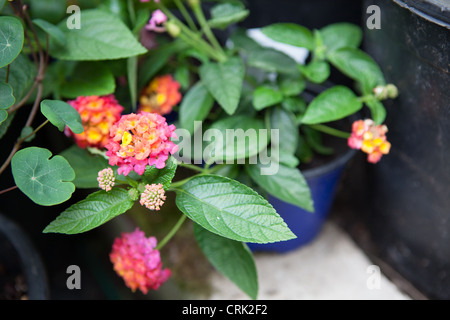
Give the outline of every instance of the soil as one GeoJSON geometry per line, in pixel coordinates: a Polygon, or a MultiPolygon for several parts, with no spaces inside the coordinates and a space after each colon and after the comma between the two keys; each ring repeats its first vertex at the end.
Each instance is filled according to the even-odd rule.
{"type": "Polygon", "coordinates": [[[0,300],[24,300],[28,299],[27,293],[28,289],[25,277],[22,271],[19,257],[12,245],[4,236],[0,235],[0,300]]]}

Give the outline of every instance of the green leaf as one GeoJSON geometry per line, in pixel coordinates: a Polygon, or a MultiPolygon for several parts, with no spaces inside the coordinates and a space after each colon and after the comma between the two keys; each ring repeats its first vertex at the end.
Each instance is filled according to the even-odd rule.
{"type": "Polygon", "coordinates": [[[113,75],[109,68],[98,62],[83,62],[77,64],[73,73],[60,87],[60,94],[64,97],[74,99],[80,96],[107,95],[115,92],[116,86],[115,80],[113,75]]]}
{"type": "MultiPolygon", "coordinates": [[[[35,64],[30,61],[27,57],[21,54],[10,64],[9,79],[8,84],[12,87],[14,95],[16,101],[20,101],[26,95],[28,91],[31,87],[36,76],[37,72],[35,64]]],[[[0,79],[6,79],[7,67],[0,68],[0,79]]]]}
{"type": "Polygon", "coordinates": [[[207,147],[211,148],[211,159],[218,162],[227,161],[241,160],[255,156],[265,149],[269,141],[269,136],[261,134],[261,130],[266,129],[263,121],[258,119],[248,117],[244,115],[239,115],[226,118],[218,121],[213,124],[210,129],[214,136],[214,141],[207,147]],[[216,136],[214,130],[218,130],[218,136],[216,136]]]}
{"type": "MultiPolygon", "coordinates": [[[[279,145],[280,153],[293,155],[297,149],[298,142],[299,130],[295,117],[291,112],[278,107],[272,109],[270,113],[270,119],[271,129],[279,130],[279,145]]],[[[273,140],[272,143],[276,143],[273,140]]]]}
{"type": "Polygon", "coordinates": [[[182,101],[180,106],[179,115],[180,126],[185,129],[186,129],[192,134],[194,131],[194,121],[202,121],[206,118],[214,104],[214,99],[204,84],[200,80],[187,92],[182,101]]]}
{"type": "Polygon", "coordinates": [[[358,111],[362,108],[363,104],[349,88],[339,85],[326,90],[317,96],[309,105],[301,121],[303,124],[315,124],[333,121],[336,120],[341,119],[358,111]]]}
{"type": "Polygon", "coordinates": [[[298,70],[294,67],[297,63],[290,57],[281,52],[274,50],[275,49],[260,48],[260,49],[253,51],[248,54],[247,62],[249,66],[260,69],[270,72],[275,72],[283,74],[297,75],[299,74],[298,70]]]}
{"type": "Polygon", "coordinates": [[[225,3],[217,5],[211,9],[211,18],[207,23],[213,28],[224,29],[230,25],[241,21],[245,19],[249,15],[249,11],[245,9],[242,4],[234,3],[225,3]]]}
{"type": "Polygon", "coordinates": [[[328,54],[328,60],[338,69],[343,73],[354,80],[359,82],[362,86],[362,91],[365,95],[371,93],[376,86],[385,84],[384,76],[380,68],[372,58],[364,52],[356,48],[342,48],[328,54]]]}
{"type": "Polygon", "coordinates": [[[56,26],[52,24],[47,21],[40,19],[34,19],[32,22],[42,29],[44,31],[51,37],[61,45],[64,46],[66,43],[66,39],[64,33],[56,26]]]}
{"type": "Polygon", "coordinates": [[[5,110],[0,110],[0,124],[2,124],[6,119],[7,121],[8,116],[8,112],[5,110]]]}
{"type": "Polygon", "coordinates": [[[342,22],[328,25],[319,30],[322,37],[323,42],[328,52],[334,51],[341,48],[346,47],[352,47],[356,48],[360,46],[362,38],[362,32],[360,27],[350,23],[342,22]]]}
{"type": "Polygon", "coordinates": [[[90,154],[87,150],[79,148],[77,145],[73,145],[59,154],[67,159],[70,165],[73,169],[75,173],[75,179],[72,181],[77,188],[98,188],[99,184],[97,180],[98,174],[99,171],[104,169],[109,166],[108,161],[104,158],[100,156],[90,154]]]}
{"type": "Polygon", "coordinates": [[[95,228],[128,211],[132,206],[134,202],[130,198],[126,190],[118,188],[114,188],[108,192],[101,190],[91,194],[85,199],[71,206],[63,212],[42,231],[45,233],[52,233],[75,234],[86,232],[95,228]]]}
{"type": "Polygon", "coordinates": [[[197,241],[202,251],[213,266],[235,284],[252,299],[256,299],[258,292],[258,283],[256,266],[252,255],[246,244],[219,236],[206,230],[197,224],[194,224],[194,233],[197,241]]]}
{"type": "Polygon", "coordinates": [[[233,240],[246,242],[267,243],[288,240],[296,237],[290,230],[283,220],[266,200],[250,188],[234,180],[224,177],[212,175],[202,175],[194,177],[181,187],[175,189],[177,194],[176,201],[177,207],[192,220],[211,232],[233,240]]]}
{"type": "Polygon", "coordinates": [[[283,94],[279,91],[275,89],[268,86],[261,86],[257,88],[256,88],[254,92],[253,99],[253,105],[256,110],[261,110],[270,106],[272,106],[280,103],[283,99],[283,94]]]}
{"type": "Polygon", "coordinates": [[[75,173],[65,158],[57,155],[50,159],[52,153],[46,149],[35,147],[31,147],[18,151],[14,156],[11,163],[14,180],[19,189],[38,205],[49,206],[59,204],[69,199],[75,190],[75,185],[71,182],[75,177],[75,173]]]}
{"type": "Polygon", "coordinates": [[[143,180],[148,184],[162,184],[165,190],[169,188],[174,177],[176,172],[177,166],[177,161],[174,157],[170,157],[166,162],[166,166],[162,169],[158,169],[154,166],[147,166],[147,167],[143,176],[143,180]]]}
{"type": "Polygon", "coordinates": [[[21,22],[18,18],[10,16],[1,16],[0,19],[0,68],[4,67],[14,61],[22,50],[23,45],[24,41],[24,30],[21,22]]]}
{"type": "Polygon", "coordinates": [[[371,113],[371,117],[376,124],[381,124],[385,121],[386,117],[386,110],[382,102],[378,100],[374,99],[365,102],[368,108],[370,109],[371,113]]]}
{"type": "Polygon", "coordinates": [[[246,171],[253,180],[263,189],[273,196],[283,201],[297,206],[309,211],[314,211],[313,202],[308,184],[307,183],[299,169],[285,166],[280,163],[278,173],[271,175],[262,175],[261,171],[265,166],[258,164],[256,165],[246,165],[246,171]]]}
{"type": "Polygon", "coordinates": [[[71,29],[67,28],[66,21],[60,22],[59,29],[64,33],[66,40],[66,45],[62,46],[55,43],[51,46],[51,55],[56,58],[63,60],[110,60],[130,57],[146,53],[147,51],[136,39],[127,26],[117,17],[102,10],[94,9],[88,10],[81,10],[81,23],[82,25],[80,29],[71,29]]]}
{"type": "Polygon", "coordinates": [[[315,47],[315,43],[313,35],[311,31],[304,27],[296,24],[290,23],[277,23],[262,28],[261,31],[267,36],[275,41],[291,45],[298,47],[302,47],[306,48],[313,51],[315,47]]]}
{"type": "Polygon", "coordinates": [[[286,98],[287,97],[295,97],[301,94],[305,88],[306,87],[306,83],[303,77],[282,76],[278,78],[278,83],[280,90],[286,98]]]}
{"type": "Polygon", "coordinates": [[[326,80],[327,80],[330,75],[330,68],[329,64],[325,61],[314,61],[305,66],[301,65],[298,65],[298,67],[304,76],[310,81],[314,83],[322,83],[326,80]]]}
{"type": "Polygon", "coordinates": [[[77,110],[76,110],[66,102],[55,100],[43,100],[41,103],[41,111],[44,116],[54,125],[61,131],[65,131],[64,130],[67,125],[74,133],[79,134],[85,131],[83,126],[80,115],[77,110]]]}
{"type": "Polygon", "coordinates": [[[230,115],[234,114],[238,106],[241,94],[245,71],[244,65],[240,57],[233,57],[222,63],[207,63],[202,65],[200,69],[200,78],[212,95],[224,110],[230,115]]]}
{"type": "Polygon", "coordinates": [[[5,110],[7,109],[15,103],[15,98],[13,95],[13,90],[12,88],[9,84],[4,82],[0,82],[0,110],[5,110]]]}

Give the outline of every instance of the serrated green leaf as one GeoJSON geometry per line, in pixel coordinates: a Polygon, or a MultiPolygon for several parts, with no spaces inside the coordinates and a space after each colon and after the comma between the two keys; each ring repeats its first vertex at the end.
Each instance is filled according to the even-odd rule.
{"type": "Polygon", "coordinates": [[[268,192],[273,196],[283,201],[297,206],[309,211],[314,211],[313,202],[308,184],[307,183],[299,169],[290,167],[280,164],[279,165],[279,169],[277,173],[272,175],[262,175],[261,171],[264,166],[260,164],[254,165],[246,165],[246,171],[249,175],[260,187],[268,192]]]}
{"type": "Polygon", "coordinates": [[[253,99],[253,105],[255,109],[259,111],[270,106],[272,106],[280,103],[283,99],[283,94],[279,91],[276,89],[272,88],[268,86],[261,86],[257,88],[256,88],[254,92],[253,99]]]}
{"type": "Polygon", "coordinates": [[[259,48],[258,50],[252,51],[248,54],[247,63],[249,66],[260,69],[270,72],[275,72],[283,74],[297,75],[299,74],[298,70],[294,67],[297,63],[290,57],[283,53],[273,49],[263,48],[259,48]]]}
{"type": "Polygon", "coordinates": [[[362,31],[360,27],[356,25],[349,23],[345,22],[341,22],[328,25],[319,30],[324,44],[328,52],[334,51],[341,48],[346,47],[352,47],[356,48],[360,46],[362,38],[362,31]]]}
{"type": "Polygon", "coordinates": [[[81,29],[71,29],[67,28],[66,21],[61,22],[58,27],[64,33],[66,40],[66,45],[62,46],[55,43],[51,46],[51,55],[56,58],[63,60],[73,60],[77,61],[84,60],[110,60],[126,58],[146,53],[147,51],[136,39],[127,26],[117,17],[103,10],[95,9],[81,10],[81,29]]]}
{"type": "Polygon", "coordinates": [[[325,61],[314,61],[305,66],[301,65],[298,65],[299,68],[303,75],[310,81],[314,83],[321,83],[328,79],[330,75],[330,68],[329,64],[325,61]]]}
{"type": "Polygon", "coordinates": [[[67,159],[69,163],[73,169],[75,173],[75,179],[72,181],[77,188],[98,188],[99,184],[97,180],[98,172],[108,167],[109,165],[107,160],[101,156],[95,155],[90,154],[87,150],[79,148],[77,145],[73,145],[59,154],[67,159]]]}
{"type": "Polygon", "coordinates": [[[15,17],[9,16],[1,16],[0,19],[0,68],[1,68],[13,62],[17,57],[22,50],[23,45],[24,41],[24,31],[23,26],[19,19],[15,17]]]}
{"type": "Polygon", "coordinates": [[[56,100],[43,100],[41,103],[41,111],[44,116],[54,125],[61,131],[65,131],[64,130],[67,125],[74,133],[79,134],[85,131],[83,126],[80,115],[74,108],[65,102],[56,100]]]}
{"type": "Polygon", "coordinates": [[[13,91],[12,87],[8,84],[4,82],[0,82],[0,110],[5,110],[7,109],[15,103],[15,98],[13,95],[13,91]]]}
{"type": "Polygon", "coordinates": [[[235,3],[236,4],[228,3],[225,3],[217,5],[211,9],[211,18],[207,23],[213,28],[224,29],[230,25],[241,21],[245,19],[249,15],[249,11],[245,9],[242,5],[235,3]]]}
{"type": "Polygon", "coordinates": [[[219,236],[210,232],[197,224],[194,224],[194,233],[197,241],[201,249],[207,258],[214,267],[234,283],[252,299],[256,299],[258,292],[258,283],[256,266],[252,255],[246,244],[219,236]]]}
{"type": "Polygon", "coordinates": [[[304,27],[293,23],[277,23],[262,28],[261,31],[267,36],[275,41],[291,45],[298,47],[303,47],[313,51],[315,47],[315,43],[313,35],[311,31],[304,27]]]}
{"type": "Polygon", "coordinates": [[[288,240],[296,237],[271,205],[262,197],[250,188],[234,180],[224,177],[212,175],[201,175],[194,177],[182,186],[175,189],[177,194],[176,201],[178,208],[192,220],[211,232],[233,240],[246,242],[267,243],[288,240]]]}
{"type": "Polygon", "coordinates": [[[194,131],[194,121],[203,121],[209,113],[214,103],[214,99],[204,84],[200,80],[187,92],[182,101],[180,106],[179,117],[181,127],[188,130],[192,134],[194,131]]]}
{"type": "MultiPolygon", "coordinates": [[[[271,129],[279,130],[279,147],[280,153],[293,155],[297,149],[299,132],[299,128],[296,122],[295,116],[291,112],[278,107],[271,109],[270,115],[270,119],[271,129]]],[[[272,143],[276,143],[273,140],[272,143]]]]}
{"type": "Polygon", "coordinates": [[[56,40],[59,44],[64,46],[66,43],[66,41],[64,33],[56,26],[52,24],[45,20],[39,19],[34,19],[32,22],[38,26],[44,31],[49,34],[49,36],[56,40]]]}
{"type": "Polygon", "coordinates": [[[309,105],[301,121],[303,124],[316,124],[338,120],[355,113],[361,109],[363,105],[362,103],[353,92],[353,91],[346,87],[339,85],[326,90],[317,96],[309,105]]]}
{"type": "Polygon", "coordinates": [[[215,122],[211,127],[211,131],[214,136],[214,141],[208,146],[211,150],[211,160],[218,161],[226,161],[241,160],[255,156],[265,149],[269,141],[270,137],[268,135],[261,134],[261,130],[267,129],[266,128],[263,121],[258,119],[248,117],[244,115],[239,115],[226,118],[215,122]],[[214,130],[217,130],[220,135],[221,139],[215,136],[214,130]]]}
{"type": "Polygon", "coordinates": [[[169,157],[164,168],[162,169],[158,169],[154,166],[147,166],[143,176],[143,180],[148,184],[162,184],[166,191],[170,186],[172,181],[175,175],[177,167],[177,160],[173,157],[169,157]]]}
{"type": "Polygon", "coordinates": [[[53,233],[76,234],[89,231],[128,211],[133,205],[134,201],[131,200],[126,190],[118,188],[114,188],[108,192],[101,190],[91,194],[85,199],[71,206],[63,212],[42,231],[45,233],[53,233]]]}
{"type": "Polygon", "coordinates": [[[75,190],[75,185],[71,182],[75,177],[75,173],[65,158],[57,155],[50,159],[52,153],[46,149],[35,147],[30,147],[17,152],[12,159],[11,166],[14,180],[19,189],[37,204],[45,206],[55,205],[63,202],[69,199],[75,190]]]}
{"type": "Polygon", "coordinates": [[[359,82],[362,86],[362,90],[364,94],[368,94],[372,92],[372,89],[379,85],[384,85],[385,81],[384,76],[381,70],[374,60],[369,55],[357,48],[349,48],[345,47],[334,51],[328,54],[327,58],[336,68],[349,77],[359,82]]]}
{"type": "Polygon", "coordinates": [[[114,93],[116,86],[114,76],[108,68],[102,64],[97,62],[81,62],[76,65],[73,72],[61,85],[59,94],[63,97],[73,99],[74,99],[80,96],[90,96],[95,95],[100,96],[114,93]]]}
{"type": "Polygon", "coordinates": [[[245,71],[244,65],[240,57],[233,57],[222,63],[215,63],[211,62],[202,65],[200,69],[200,77],[202,81],[212,95],[224,110],[230,115],[234,114],[238,106],[241,94],[245,71]]]}

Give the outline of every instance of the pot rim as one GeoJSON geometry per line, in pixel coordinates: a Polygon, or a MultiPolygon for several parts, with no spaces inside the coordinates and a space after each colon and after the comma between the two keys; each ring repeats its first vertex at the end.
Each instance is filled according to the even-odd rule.
{"type": "Polygon", "coordinates": [[[48,298],[48,285],[46,272],[41,258],[30,240],[21,227],[0,212],[0,230],[12,244],[20,258],[22,267],[27,281],[28,289],[27,295],[30,300],[43,300],[48,298]]]}
{"type": "Polygon", "coordinates": [[[321,165],[316,168],[309,169],[301,171],[305,179],[312,178],[328,173],[344,165],[356,154],[357,150],[353,149],[349,149],[349,150],[340,156],[328,163],[321,165]]]}

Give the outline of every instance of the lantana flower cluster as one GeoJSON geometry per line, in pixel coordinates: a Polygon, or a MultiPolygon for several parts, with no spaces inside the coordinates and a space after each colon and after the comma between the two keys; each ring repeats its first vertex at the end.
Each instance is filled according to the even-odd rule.
{"type": "Polygon", "coordinates": [[[150,184],[152,185],[147,184],[144,191],[141,195],[140,203],[141,205],[146,207],[151,210],[154,210],[159,211],[161,206],[163,205],[165,200],[166,200],[165,191],[162,184],[150,184]]]}
{"type": "Polygon", "coordinates": [[[115,184],[115,177],[112,168],[108,168],[101,170],[98,174],[97,180],[100,188],[108,192],[108,191],[112,190],[112,188],[115,184]]]}
{"type": "Polygon", "coordinates": [[[156,113],[163,115],[169,114],[176,105],[181,101],[182,97],[180,91],[180,84],[176,81],[175,81],[171,75],[162,75],[154,78],[147,87],[144,88],[141,94],[139,101],[140,105],[138,110],[145,112],[156,113]]]}
{"type": "Polygon", "coordinates": [[[140,175],[144,173],[147,165],[161,169],[165,167],[165,163],[169,156],[178,150],[178,146],[171,141],[170,138],[176,138],[175,129],[175,125],[168,125],[165,118],[155,113],[142,112],[138,114],[131,113],[123,116],[111,129],[110,134],[111,140],[106,146],[107,150],[106,154],[109,158],[109,164],[112,166],[119,165],[118,174],[128,175],[133,170],[140,175]]]}
{"type": "Polygon", "coordinates": [[[109,141],[109,136],[110,128],[119,120],[124,109],[117,101],[113,95],[108,95],[104,96],[82,96],[67,102],[78,111],[81,117],[82,123],[85,130],[80,134],[74,134],[67,126],[65,130],[65,135],[73,137],[77,145],[81,148],[92,147],[101,149],[104,148],[109,141]]]}
{"type": "Polygon", "coordinates": [[[359,120],[354,122],[352,126],[352,133],[348,140],[348,144],[350,148],[357,149],[362,151],[368,154],[367,160],[371,163],[375,163],[379,162],[382,156],[389,153],[391,146],[390,142],[387,141],[386,134],[388,130],[387,125],[376,125],[373,120],[369,119],[364,120],[359,120]]]}
{"type": "Polygon", "coordinates": [[[122,233],[121,237],[115,239],[110,255],[110,259],[117,274],[123,278],[127,287],[129,287],[134,293],[138,288],[142,293],[147,294],[149,290],[157,290],[163,283],[167,281],[171,274],[170,269],[163,269],[160,254],[160,252],[156,249],[157,241],[155,237],[146,237],[143,231],[136,228],[134,232],[128,233],[122,233]]]}

